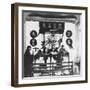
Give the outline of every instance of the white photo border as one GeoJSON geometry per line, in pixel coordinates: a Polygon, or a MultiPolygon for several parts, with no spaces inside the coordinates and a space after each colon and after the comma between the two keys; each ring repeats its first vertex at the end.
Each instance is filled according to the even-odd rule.
{"type": "Polygon", "coordinates": [[[33,7],[35,6],[31,7],[23,6],[19,6],[18,9],[18,23],[19,21],[18,26],[18,52],[19,50],[18,55],[18,84],[30,84],[41,83],[56,82],[61,82],[76,81],[81,81],[85,80],[85,66],[86,68],[85,64],[86,66],[85,57],[86,57],[85,54],[86,56],[85,51],[85,42],[86,38],[85,33],[85,10],[70,9],[56,8],[50,8],[42,7],[44,8],[40,7],[33,7]],[[82,73],[80,76],[78,76],[76,75],[72,77],[70,76],[64,76],[61,78],[57,77],[59,76],[45,77],[41,78],[41,77],[39,78],[35,77],[24,79],[22,77],[22,12],[23,10],[27,10],[40,11],[46,11],[50,12],[48,11],[57,12],[64,12],[69,13],[67,12],[72,13],[81,13],[82,15],[82,49],[83,47],[82,54],[81,68],[82,70],[81,69],[82,73]]]}

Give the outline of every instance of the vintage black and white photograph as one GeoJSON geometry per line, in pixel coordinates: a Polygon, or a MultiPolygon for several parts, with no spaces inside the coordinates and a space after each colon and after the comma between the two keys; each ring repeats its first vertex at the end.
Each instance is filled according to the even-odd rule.
{"type": "Polygon", "coordinates": [[[86,49],[85,51],[86,43],[85,45],[86,41],[86,29],[85,25],[86,20],[85,15],[86,17],[86,11],[85,13],[86,7],[85,9],[79,8],[72,9],[62,8],[63,7],[59,8],[42,7],[44,8],[37,6],[39,7],[33,7],[35,6],[30,7],[26,7],[21,5],[21,6],[22,7],[18,6],[18,36],[19,40],[18,41],[18,49],[19,47],[18,56],[18,80],[19,78],[18,83],[23,84],[42,83],[53,82],[59,82],[76,81],[85,80],[85,72],[86,64],[85,60],[86,54],[85,55],[86,49]]]}
{"type": "Polygon", "coordinates": [[[75,75],[79,75],[81,71],[80,72],[81,60],[81,29],[80,25],[81,21],[80,19],[81,15],[79,12],[79,14],[67,13],[63,12],[59,13],[51,12],[30,11],[23,11],[23,27],[24,25],[23,32],[24,36],[23,40],[23,44],[24,44],[22,49],[24,49],[23,56],[24,54],[23,69],[23,77],[32,77],[51,76],[60,76],[75,75]]]}

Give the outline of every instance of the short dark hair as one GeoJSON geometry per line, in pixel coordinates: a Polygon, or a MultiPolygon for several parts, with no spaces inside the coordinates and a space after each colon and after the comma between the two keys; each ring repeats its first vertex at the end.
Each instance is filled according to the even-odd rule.
{"type": "Polygon", "coordinates": [[[31,48],[31,46],[27,46],[27,49],[31,48]]]}
{"type": "Polygon", "coordinates": [[[64,45],[60,46],[63,47],[64,47],[64,45]]]}

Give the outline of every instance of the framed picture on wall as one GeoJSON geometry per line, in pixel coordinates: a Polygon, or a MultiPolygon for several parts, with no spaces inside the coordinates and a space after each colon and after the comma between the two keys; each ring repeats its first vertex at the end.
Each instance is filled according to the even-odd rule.
{"type": "Polygon", "coordinates": [[[16,3],[11,5],[11,85],[16,87],[25,86],[53,85],[60,84],[81,83],[86,83],[88,79],[87,78],[87,27],[87,7],[67,6],[52,5],[32,4],[20,3],[16,3]]]}

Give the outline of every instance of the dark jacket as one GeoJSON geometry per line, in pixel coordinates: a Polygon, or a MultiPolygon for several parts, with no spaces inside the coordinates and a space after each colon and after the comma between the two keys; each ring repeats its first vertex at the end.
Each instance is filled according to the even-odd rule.
{"type": "Polygon", "coordinates": [[[29,50],[26,50],[25,54],[24,55],[24,77],[32,77],[33,75],[32,71],[33,69],[32,70],[33,62],[33,55],[30,54],[29,50]]]}

